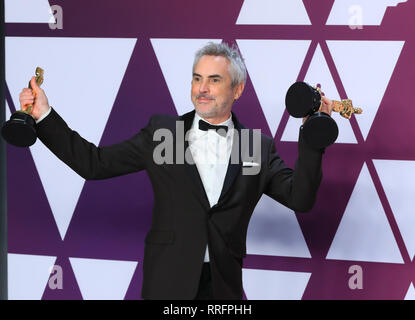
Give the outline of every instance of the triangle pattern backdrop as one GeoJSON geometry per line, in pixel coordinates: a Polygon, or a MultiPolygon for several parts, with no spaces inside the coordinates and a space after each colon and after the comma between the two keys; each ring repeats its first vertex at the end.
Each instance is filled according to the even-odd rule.
{"type": "Polygon", "coordinates": [[[332,9],[327,22],[327,25],[339,25],[364,26],[372,25],[377,26],[381,25],[384,16],[387,8],[390,6],[395,6],[400,3],[406,2],[408,0],[374,0],[370,1],[366,0],[336,0],[333,5],[332,9]]]}
{"type": "MultiPolygon", "coordinates": [[[[35,71],[37,65],[44,69],[44,82],[41,86],[47,94],[49,103],[65,120],[70,127],[77,131],[87,140],[98,145],[106,124],[137,39],[65,38],[6,37],[6,80],[14,103],[19,110],[19,92],[25,87],[35,71]],[[26,48],[37,47],[30,55],[18,48],[26,48]],[[64,64],[61,59],[62,55],[67,58],[64,64]],[[87,51],[90,55],[85,55],[83,50],[87,51]],[[66,83],[61,83],[63,77],[66,83]]],[[[35,143],[30,149],[33,157],[62,239],[65,235],[84,184],[84,180],[57,158],[41,143],[35,143]],[[52,167],[54,174],[49,174],[52,167]]]]}
{"type": "Polygon", "coordinates": [[[251,254],[277,256],[285,256],[311,258],[311,256],[294,212],[290,209],[277,202],[268,196],[264,194],[259,201],[255,209],[249,224],[247,235],[247,253],[251,254]]]}
{"type": "Polygon", "coordinates": [[[48,0],[5,0],[5,23],[54,23],[55,20],[52,13],[48,0]]]}
{"type": "Polygon", "coordinates": [[[243,268],[243,276],[244,290],[248,300],[299,300],[301,299],[306,288],[311,275],[311,273],[295,272],[268,270],[251,269],[243,268]]]}
{"type": "Polygon", "coordinates": [[[415,224],[415,213],[413,208],[415,208],[415,199],[414,195],[415,185],[415,161],[391,160],[373,160],[375,166],[385,192],[402,236],[407,250],[411,260],[415,257],[415,235],[413,231],[413,227],[415,224]]]}
{"type": "Polygon", "coordinates": [[[374,185],[366,164],[364,164],[337,231],[327,256],[327,259],[349,260],[375,262],[404,263],[393,234],[380,200],[374,185]],[[383,236],[379,237],[380,233],[383,236]]]}
{"type": "Polygon", "coordinates": [[[286,1],[264,0],[260,1],[254,0],[245,0],[243,4],[239,15],[236,24],[245,25],[243,24],[250,25],[252,24],[257,25],[310,25],[311,23],[304,6],[302,0],[284,0],[286,1]]]}
{"type": "Polygon", "coordinates": [[[247,70],[258,98],[272,135],[275,136],[279,124],[285,110],[285,97],[287,89],[296,81],[302,65],[311,42],[308,40],[237,40],[238,46],[245,60],[247,70]],[[262,62],[267,61],[267,63],[262,62]]]}
{"type": "Polygon", "coordinates": [[[326,41],[347,94],[348,98],[352,99],[354,107],[362,107],[365,116],[356,116],[357,121],[362,132],[364,140],[367,137],[391,78],[400,54],[404,44],[404,41],[326,41]],[[379,61],[382,61],[382,68],[379,67],[379,61]],[[366,90],[369,83],[371,90],[366,90]],[[376,59],[372,58],[376,55],[376,59]]]}
{"type": "Polygon", "coordinates": [[[50,256],[33,255],[23,254],[14,254],[8,253],[8,299],[13,300],[39,300],[41,299],[56,259],[56,257],[50,256]]]}
{"type": "Polygon", "coordinates": [[[407,292],[404,299],[407,300],[415,300],[415,289],[413,283],[411,282],[407,292]]]}
{"type": "Polygon", "coordinates": [[[74,258],[69,258],[70,262],[74,271],[76,278],[84,300],[120,300],[124,299],[126,293],[137,265],[137,261],[126,261],[108,260],[96,259],[74,258]]]}
{"type": "MultiPolygon", "coordinates": [[[[340,97],[323,54],[321,47],[318,44],[304,81],[305,82],[312,86],[321,85],[322,91],[326,96],[333,100],[340,100],[340,97]]],[[[338,126],[339,130],[339,135],[335,143],[357,143],[356,139],[351,126],[350,122],[344,119],[337,113],[333,112],[332,115],[338,126]]],[[[298,118],[290,117],[287,123],[285,130],[281,139],[283,141],[291,141],[295,142],[298,141],[298,131],[302,123],[302,119],[298,118]]]]}
{"type": "MultiPolygon", "coordinates": [[[[190,93],[194,52],[208,41],[236,43],[245,60],[249,77],[243,98],[238,101],[237,115],[245,125],[282,138],[275,141],[278,153],[287,164],[294,165],[298,152],[297,138],[301,120],[289,117],[285,110],[285,94],[290,85],[302,77],[312,85],[320,83],[325,94],[332,99],[349,98],[365,112],[348,121],[333,113],[340,130],[335,146],[326,149],[323,162],[323,181],[314,208],[309,213],[297,214],[264,195],[256,207],[247,232],[247,254],[243,270],[243,286],[247,299],[291,299],[336,298],[342,299],[415,298],[411,260],[415,257],[414,213],[415,154],[407,141],[414,141],[411,80],[414,74],[412,37],[414,2],[402,0],[249,0],[224,2],[213,0],[207,8],[204,2],[195,1],[188,7],[183,2],[156,0],[148,2],[127,0],[117,7],[73,0],[64,4],[64,29],[54,30],[47,27],[53,17],[47,0],[6,0],[6,117],[19,106],[18,95],[39,65],[45,70],[44,88],[52,106],[75,131],[96,145],[125,133],[135,132],[152,113],[181,114],[193,110],[190,93]],[[364,290],[349,290],[347,265],[365,261],[364,290]],[[352,21],[359,25],[359,7],[363,10],[361,25],[375,27],[351,30],[348,25],[352,21]],[[126,122],[125,112],[133,111],[126,122]]],[[[142,266],[146,233],[151,226],[151,182],[143,172],[107,181],[86,183],[39,142],[29,149],[21,150],[8,145],[9,178],[9,227],[8,282],[10,299],[140,299],[143,279],[142,266]],[[54,263],[63,268],[65,282],[62,290],[52,290],[47,283],[54,263]],[[103,191],[113,192],[117,205],[107,207],[111,214],[97,210],[103,191]],[[29,180],[35,194],[30,194],[30,201],[21,201],[20,185],[29,180]],[[125,186],[129,197],[137,202],[124,201],[125,186]],[[143,192],[147,201],[140,202],[143,192]]]]}

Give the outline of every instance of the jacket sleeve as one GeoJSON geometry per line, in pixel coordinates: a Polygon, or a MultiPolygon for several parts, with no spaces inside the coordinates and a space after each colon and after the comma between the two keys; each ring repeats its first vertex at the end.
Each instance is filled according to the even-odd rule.
{"type": "Polygon", "coordinates": [[[49,149],[61,160],[81,176],[85,179],[90,180],[104,179],[139,171],[145,169],[148,156],[152,151],[152,145],[151,122],[137,134],[131,138],[122,142],[108,146],[102,147],[98,147],[81,137],[77,132],[70,129],[64,120],[60,117],[56,111],[52,109],[51,113],[37,125],[37,131],[38,137],[44,144],[49,149]]]}
{"type": "Polygon", "coordinates": [[[311,210],[316,200],[317,192],[321,182],[322,176],[322,156],[325,149],[313,149],[305,143],[302,136],[302,132],[300,132],[298,146],[299,144],[299,155],[296,161],[294,170],[287,167],[276,151],[275,144],[272,139],[268,155],[267,181],[264,193],[286,206],[297,212],[306,212],[311,210]]]}

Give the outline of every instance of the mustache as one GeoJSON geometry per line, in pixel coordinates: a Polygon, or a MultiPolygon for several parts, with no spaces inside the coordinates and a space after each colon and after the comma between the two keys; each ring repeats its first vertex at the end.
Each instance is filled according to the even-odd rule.
{"type": "Polygon", "coordinates": [[[195,99],[204,98],[212,100],[215,100],[215,97],[214,96],[210,96],[206,94],[199,94],[195,97],[197,98],[195,99]]]}

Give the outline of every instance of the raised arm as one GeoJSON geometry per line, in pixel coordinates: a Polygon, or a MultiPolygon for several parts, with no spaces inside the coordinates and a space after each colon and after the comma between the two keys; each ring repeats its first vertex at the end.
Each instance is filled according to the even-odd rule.
{"type": "MultiPolygon", "coordinates": [[[[294,170],[287,167],[277,153],[273,139],[269,148],[268,161],[268,169],[267,184],[264,193],[288,207],[298,212],[306,212],[311,210],[315,202],[322,177],[322,161],[323,149],[315,149],[309,146],[304,140],[301,131],[299,135],[298,150],[299,154],[295,166],[294,170]]],[[[323,96],[323,103],[321,111],[325,112],[330,115],[333,107],[333,102],[329,99],[323,96]]]]}
{"type": "Polygon", "coordinates": [[[124,141],[110,146],[102,147],[98,147],[84,139],[75,131],[69,128],[65,121],[59,116],[57,112],[50,107],[45,92],[35,82],[33,77],[31,81],[32,90],[27,88],[23,89],[19,97],[22,110],[25,110],[29,104],[33,105],[32,114],[35,120],[40,121],[37,125],[37,131],[39,139],[60,159],[81,176],[86,179],[104,179],[142,170],[146,168],[147,160],[152,151],[152,143],[151,122],[137,134],[133,137],[124,141]],[[46,114],[46,118],[42,119],[46,114]]]}

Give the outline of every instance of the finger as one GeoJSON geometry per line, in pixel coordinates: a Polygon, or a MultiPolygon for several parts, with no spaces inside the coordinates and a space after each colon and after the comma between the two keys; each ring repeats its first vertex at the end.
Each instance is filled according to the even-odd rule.
{"type": "Polygon", "coordinates": [[[330,107],[326,106],[325,106],[322,111],[326,113],[331,116],[332,112],[332,109],[330,107]]]}
{"type": "Polygon", "coordinates": [[[21,109],[24,111],[27,110],[30,106],[34,106],[33,105],[32,103],[29,103],[21,105],[21,109]]]}
{"type": "Polygon", "coordinates": [[[27,98],[23,98],[19,99],[21,105],[22,104],[29,102],[33,103],[35,102],[35,98],[31,97],[25,97],[27,98]]]}
{"type": "Polygon", "coordinates": [[[33,94],[36,96],[40,89],[40,88],[36,82],[36,78],[33,76],[30,81],[30,86],[31,84],[33,94]]]}
{"type": "Polygon", "coordinates": [[[327,108],[330,112],[332,110],[334,105],[333,101],[327,98],[326,97],[323,101],[323,106],[327,108]]]}
{"type": "Polygon", "coordinates": [[[35,97],[31,91],[29,92],[21,93],[20,96],[20,98],[33,98],[35,97]]]}
{"type": "Polygon", "coordinates": [[[27,106],[32,105],[34,104],[34,100],[26,100],[21,102],[21,106],[27,106]]]}
{"type": "Polygon", "coordinates": [[[25,96],[27,97],[22,97],[18,100],[22,101],[26,101],[30,100],[34,101],[35,99],[35,97],[31,96],[25,96]]]}
{"type": "Polygon", "coordinates": [[[36,79],[33,75],[30,81],[30,82],[32,89],[38,89],[39,87],[36,82],[36,79]]]}
{"type": "Polygon", "coordinates": [[[35,100],[36,99],[32,98],[28,97],[30,98],[25,98],[19,99],[21,105],[22,104],[23,104],[29,101],[31,102],[35,102],[35,100]]]}
{"type": "Polygon", "coordinates": [[[34,97],[32,93],[32,91],[22,91],[19,96],[20,100],[22,98],[29,97],[33,96],[34,97]]]}
{"type": "Polygon", "coordinates": [[[331,100],[328,98],[324,96],[323,95],[322,99],[324,103],[329,104],[331,103],[331,100]]]}

